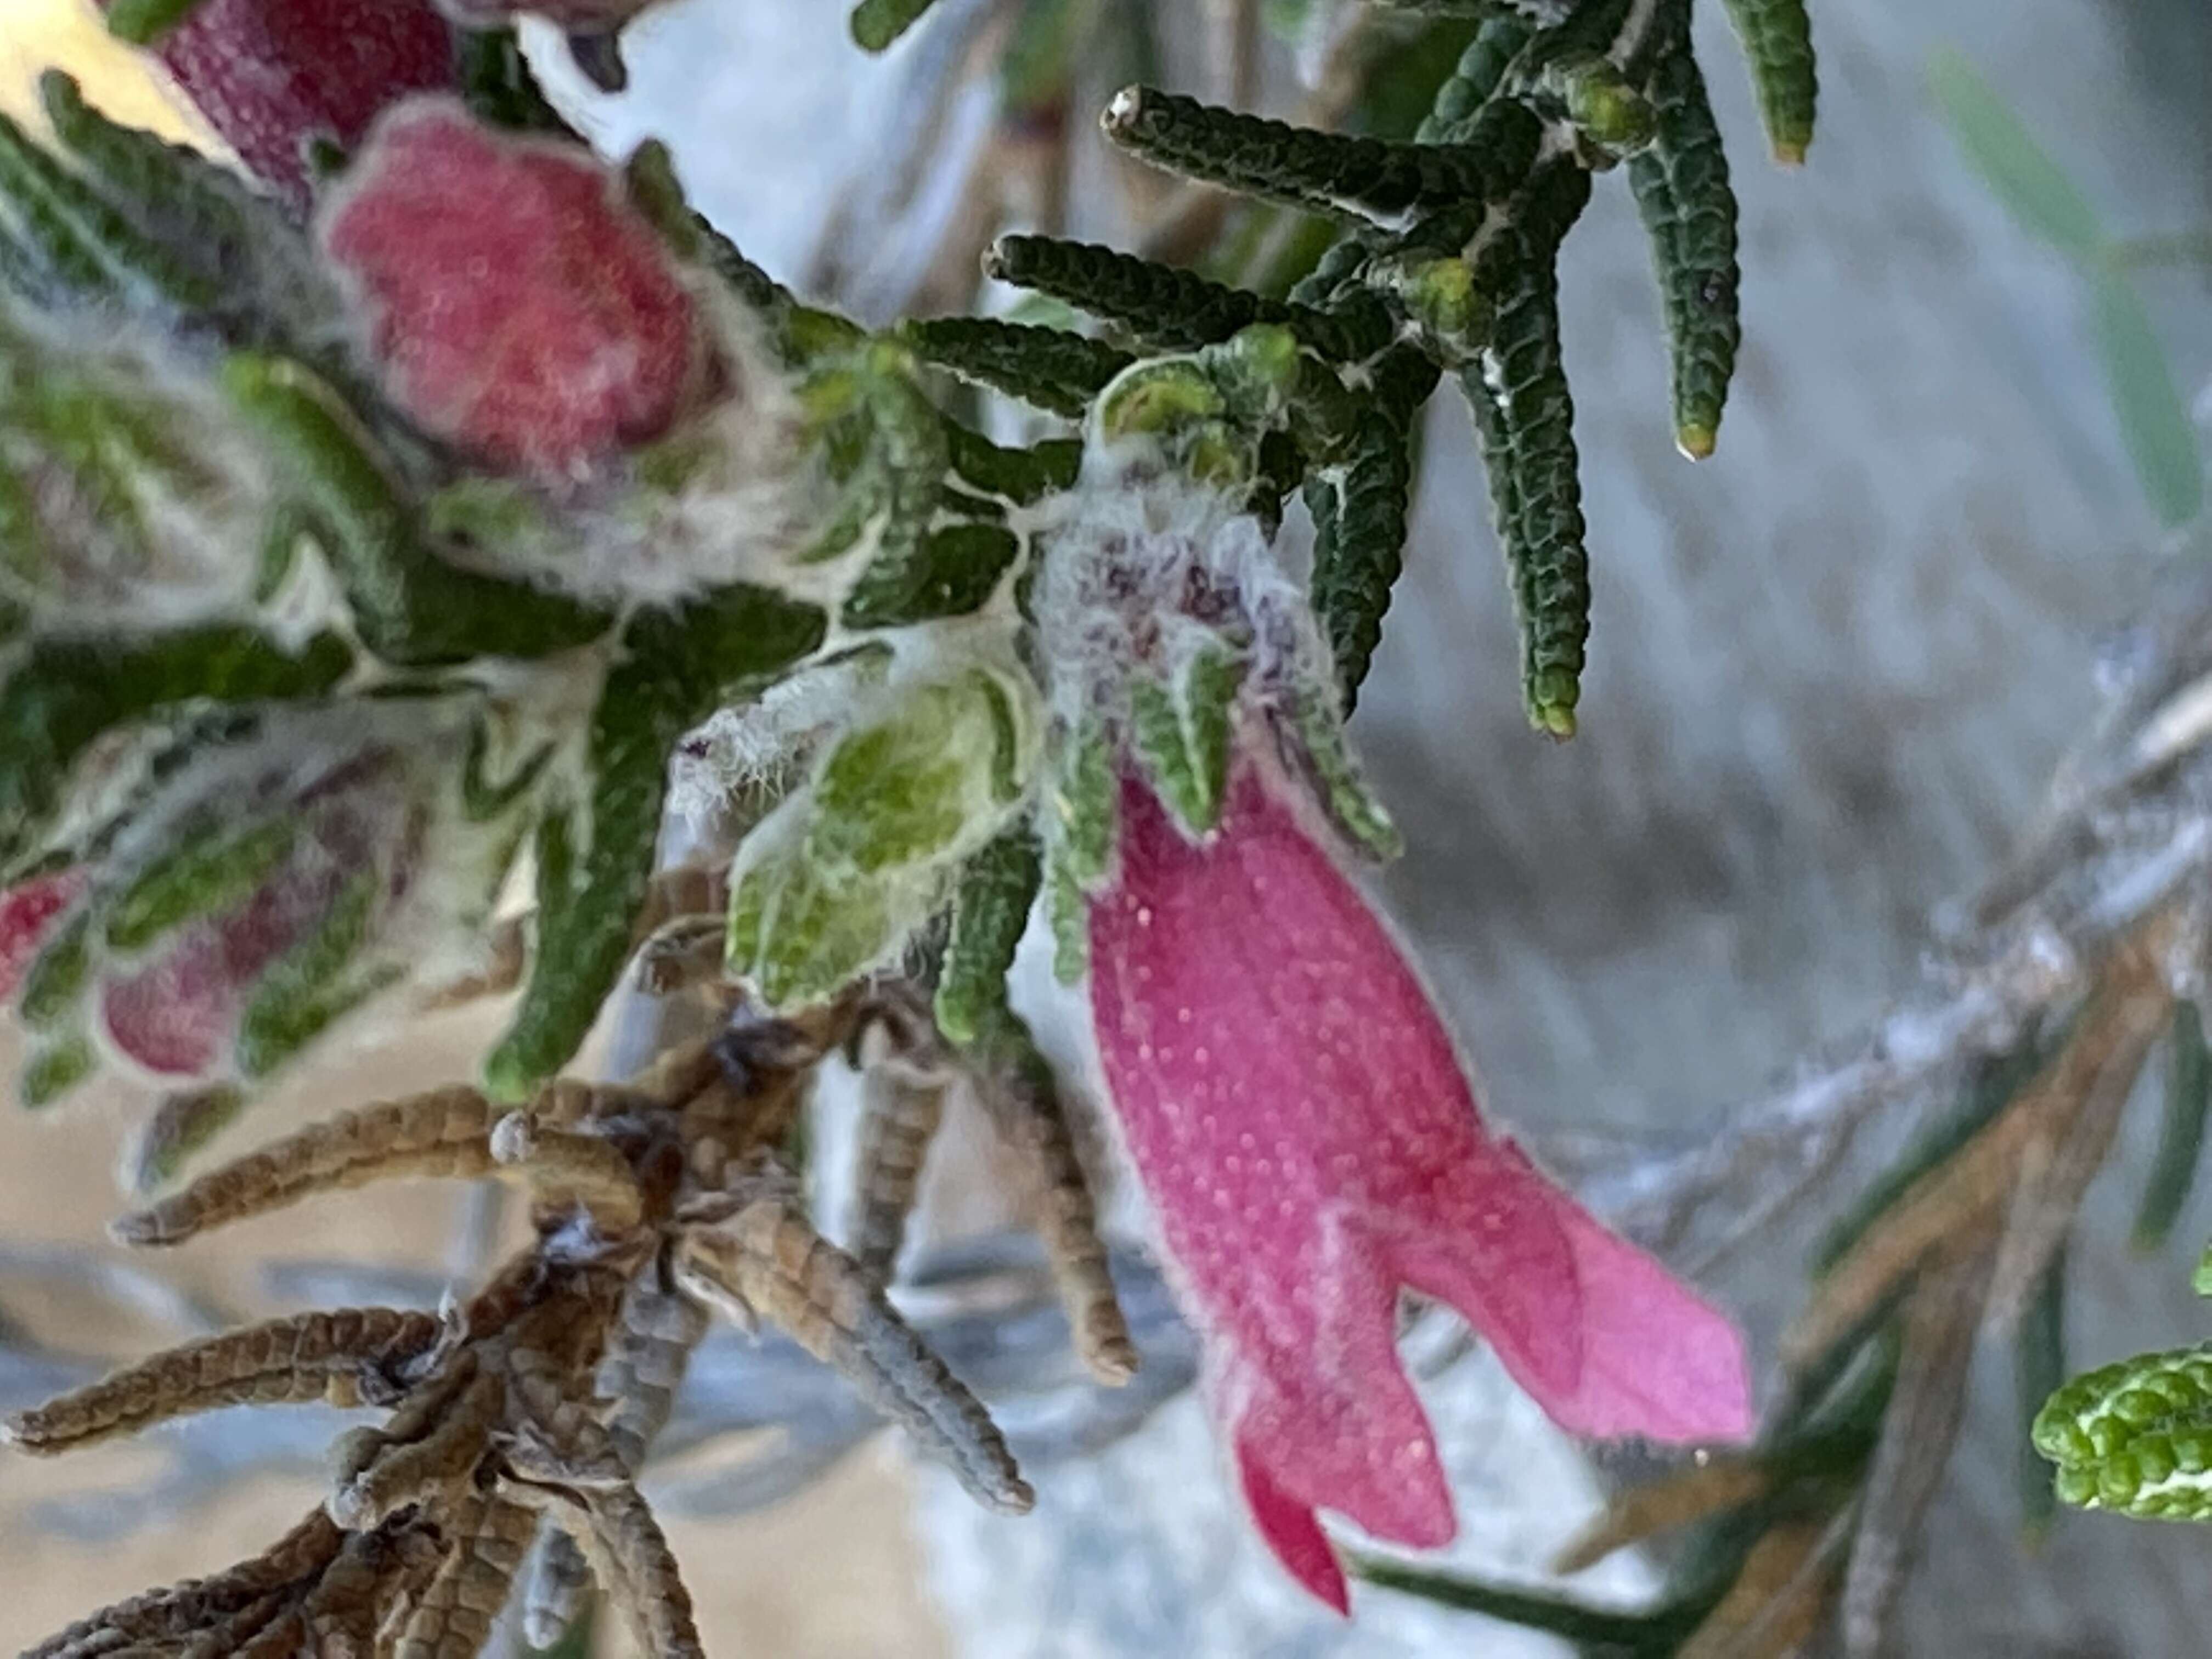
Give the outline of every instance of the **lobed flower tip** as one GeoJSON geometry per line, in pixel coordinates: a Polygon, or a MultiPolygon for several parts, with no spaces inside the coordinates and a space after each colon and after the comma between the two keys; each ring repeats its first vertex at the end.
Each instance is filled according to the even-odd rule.
{"type": "Polygon", "coordinates": [[[1217,829],[1193,836],[1133,774],[1121,779],[1117,874],[1088,909],[1094,1026],[1123,1139],[1152,1203],[1186,1310],[1203,1337],[1208,1395],[1260,1533],[1300,1583],[1341,1611],[1345,1581],[1315,1516],[1325,1508],[1395,1543],[1431,1549],[1454,1535],[1452,1503],[1428,1423],[1395,1352],[1396,1307],[1407,1287],[1451,1306],[1492,1345],[1511,1376],[1562,1426],[1578,1434],[1678,1441],[1741,1437],[1752,1424],[1741,1340],[1726,1317],[1592,1218],[1510,1143],[1486,1130],[1452,1040],[1395,943],[1261,763],[1238,756],[1217,829]]]}

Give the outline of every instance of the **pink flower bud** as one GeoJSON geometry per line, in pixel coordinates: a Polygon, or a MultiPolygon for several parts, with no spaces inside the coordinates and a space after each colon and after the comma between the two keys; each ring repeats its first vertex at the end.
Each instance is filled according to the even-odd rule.
{"type": "Polygon", "coordinates": [[[496,132],[477,125],[456,100],[414,100],[384,119],[319,218],[325,256],[354,280],[388,396],[419,425],[493,465],[554,483],[580,479],[621,450],[659,437],[706,390],[713,364],[709,331],[696,298],[654,228],[627,202],[619,177],[577,146],[496,132]]]}
{"type": "Polygon", "coordinates": [[[43,1053],[73,1047],[135,1075],[173,1089],[259,1084],[384,991],[407,979],[468,971],[531,799],[526,789],[489,816],[469,805],[470,757],[477,751],[479,705],[457,697],[270,713],[253,734],[191,750],[125,820],[107,829],[97,859],[0,893],[0,994],[14,995],[43,1053]]]}
{"type": "Polygon", "coordinates": [[[27,967],[42,947],[54,922],[83,890],[89,877],[82,866],[74,866],[28,878],[0,894],[0,999],[12,996],[27,967]]]}
{"type": "Polygon", "coordinates": [[[357,144],[380,111],[409,94],[451,88],[455,82],[452,32],[430,0],[206,0],[160,43],[157,54],[188,98],[251,171],[304,219],[313,195],[303,150],[309,139],[329,137],[349,149],[357,144]]]}
{"type": "MultiPolygon", "coordinates": [[[[289,832],[282,849],[245,892],[137,951],[120,951],[105,964],[97,988],[96,1025],[116,1052],[145,1072],[168,1081],[209,1081],[262,1068],[236,1054],[241,1018],[275,969],[331,927],[354,884],[369,878],[374,887],[343,944],[343,957],[356,957],[407,895],[422,849],[422,808],[411,797],[404,765],[394,752],[371,749],[346,762],[289,800],[257,799],[247,791],[240,801],[274,813],[274,828],[289,832]]],[[[264,792],[281,787],[273,773],[263,786],[264,792]]]]}
{"type": "Polygon", "coordinates": [[[1491,1342],[1513,1378],[1562,1426],[1577,1433],[1680,1440],[1741,1437],[1751,1422],[1742,1343],[1729,1320],[1596,1222],[1481,1121],[1461,1059],[1422,987],[1382,925],[1255,763],[1239,760],[1218,830],[1189,841],[1146,789],[1124,777],[1118,875],[1090,908],[1092,1008],[1104,1070],[1128,1151],[1152,1203],[1182,1302],[1203,1336],[1208,1395],[1260,1532],[1299,1583],[1342,1612],[1346,1581],[1314,1512],[1338,1510],[1375,1535],[1419,1548],[1443,1546],[1456,1526],[1429,1425],[1395,1351],[1395,1312],[1401,1286],[1449,1304],[1491,1342]]]}

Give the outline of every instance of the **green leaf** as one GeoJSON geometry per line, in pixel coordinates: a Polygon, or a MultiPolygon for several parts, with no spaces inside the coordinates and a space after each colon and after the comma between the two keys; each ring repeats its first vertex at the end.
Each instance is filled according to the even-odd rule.
{"type": "Polygon", "coordinates": [[[216,624],[131,640],[52,640],[35,645],[0,689],[0,861],[11,863],[29,850],[58,805],[76,760],[102,734],[130,721],[193,702],[240,703],[314,696],[334,687],[354,666],[354,651],[334,634],[318,635],[293,653],[254,629],[216,624]]]}
{"type": "Polygon", "coordinates": [[[904,692],[890,718],[852,732],[833,746],[814,776],[806,854],[834,875],[848,871],[871,876],[951,858],[988,838],[1025,787],[1036,748],[1033,694],[1003,675],[976,668],[953,681],[904,692]]]}
{"type": "Polygon", "coordinates": [[[2132,1231],[2132,1243],[2138,1251],[2153,1251],[2164,1245],[2196,1180],[2200,1164],[2208,1107],[2212,1104],[2212,1049],[2208,1049],[2200,1010],[2194,1000],[2185,997],[2177,1002],[2170,1037],[2169,1067],[2160,1139],[2132,1231]]]}
{"type": "Polygon", "coordinates": [[[339,1018],[399,973],[394,963],[354,979],[342,979],[365,945],[386,877],[373,866],[355,874],[309,933],[270,967],[258,982],[240,1018],[235,1062],[247,1078],[262,1079],[299,1053],[339,1018]]]}
{"type": "Polygon", "coordinates": [[[961,876],[933,1008],[939,1029],[951,1041],[965,1048],[999,1027],[1007,1006],[1006,978],[1043,878],[1039,844],[1031,826],[1024,822],[1006,831],[969,860],[961,876]]]}
{"type": "Polygon", "coordinates": [[[1653,1654],[1671,1652],[1703,1617],[1703,1609],[1689,1610],[1669,1604],[1647,1613],[1626,1613],[1595,1607],[1556,1594],[1485,1582],[1468,1576],[1427,1570],[1374,1556],[1351,1553],[1346,1565],[1365,1583],[1460,1610],[1479,1613],[1523,1628],[1547,1632],[1581,1644],[1586,1652],[1653,1654]]]}
{"type": "Polygon", "coordinates": [[[191,16],[204,0],[112,0],[105,13],[108,32],[115,38],[139,46],[149,46],[191,16]]]}
{"type": "Polygon", "coordinates": [[[1538,156],[1542,125],[1533,113],[1516,105],[1499,105],[1490,117],[1485,143],[1412,144],[1318,131],[1215,107],[1178,94],[1134,86],[1117,94],[1101,123],[1109,138],[1156,166],[1283,205],[1387,228],[1401,228],[1417,215],[1447,207],[1474,208],[1504,201],[1526,179],[1538,156]]]}
{"type": "Polygon", "coordinates": [[[826,1000],[893,955],[933,911],[943,887],[933,868],[873,876],[830,872],[811,853],[806,833],[812,803],[801,793],[748,835],[732,871],[726,960],[729,971],[745,977],[771,1012],[793,1009],[826,1000]]]}
{"type": "Polygon", "coordinates": [[[549,813],[540,824],[538,843],[538,939],[530,980],[507,1032],[485,1064],[486,1087],[501,1099],[520,1100],[569,1060],[587,1033],[629,951],[632,929],[649,881],[661,818],[669,752],[678,739],[721,705],[748,698],[819,646],[827,628],[821,611],[767,589],[736,586],[671,611],[642,612],[624,632],[628,654],[606,677],[586,739],[587,802],[549,813]]]}
{"type": "Polygon", "coordinates": [[[939,618],[972,614],[988,603],[1022,551],[1019,539],[1002,525],[956,522],[929,532],[896,559],[888,550],[873,560],[850,589],[840,614],[843,625],[855,629],[899,627],[939,618]]]}
{"type": "Polygon", "coordinates": [[[2203,462],[2193,428],[2172,378],[2166,355],[2132,286],[2117,270],[2100,270],[2093,280],[2093,300],[2098,348],[2124,445],[2155,514],[2168,527],[2196,520],[2203,507],[2203,462]]]}
{"type": "Polygon", "coordinates": [[[1066,329],[994,319],[951,317],[911,320],[900,325],[899,337],[921,359],[964,380],[1068,419],[1079,417],[1097,392],[1134,361],[1130,353],[1066,329]]]}
{"type": "Polygon", "coordinates": [[[1723,0],[1749,63],[1759,112],[1774,160],[1788,167],[1802,163],[1813,135],[1818,82],[1805,0],[1723,0]]]}
{"type": "Polygon", "coordinates": [[[19,1102],[25,1109],[37,1110],[51,1105],[89,1078],[97,1066],[97,1058],[89,1041],[77,1035],[36,1049],[26,1062],[18,1085],[19,1102]]]}
{"type": "Polygon", "coordinates": [[[295,838],[297,823],[289,815],[226,835],[222,825],[210,823],[178,843],[167,855],[133,880],[106,910],[106,933],[108,945],[119,951],[138,951],[185,922],[227,908],[255,890],[286,857],[295,838]]]}
{"type": "Polygon", "coordinates": [[[887,49],[927,11],[935,0],[861,0],[851,13],[849,25],[853,39],[864,49],[877,53],[887,49]]]}
{"type": "Polygon", "coordinates": [[[2050,1469],[2035,1449],[2033,1438],[2033,1423],[2043,1403],[2065,1380],[2064,1284],[2067,1255],[2062,1248],[2050,1261],[2021,1318],[2015,1334],[2015,1380],[2022,1412],[2022,1434],[2018,1450],[2025,1526],[2036,1534],[2049,1525],[2057,1501],[2050,1469]]]}
{"type": "Polygon", "coordinates": [[[1392,329],[1387,314],[1371,302],[1339,313],[1291,301],[1274,300],[1211,280],[1194,271],[1082,242],[1033,235],[1002,237],[986,257],[985,271],[994,278],[1061,300],[1124,330],[1150,351],[1173,353],[1223,343],[1255,323],[1285,325],[1302,344],[1328,357],[1347,361],[1370,355],[1389,343],[1392,329]]]}
{"type": "Polygon", "coordinates": [[[1317,531],[1310,587],[1312,604],[1333,654],[1346,708],[1350,708],[1381,640],[1383,619],[1402,568],[1413,478],[1411,434],[1386,411],[1374,410],[1364,416],[1346,462],[1308,487],[1317,531]]]}
{"type": "Polygon", "coordinates": [[[1090,720],[1067,738],[1050,800],[1054,843],[1065,852],[1066,872],[1079,886],[1086,889],[1103,880],[1110,865],[1117,834],[1118,785],[1113,743],[1103,725],[1090,720]]]}
{"type": "Polygon", "coordinates": [[[2212,1345],[2137,1356],[2087,1373],[2052,1393],[2034,1420],[2031,1434],[2037,1450],[2057,1466],[2056,1491],[2061,1502],[2149,1519],[2212,1520],[2212,1345]]]}
{"type": "Polygon", "coordinates": [[[1499,295],[1496,321],[1480,364],[1460,371],[1480,442],[1498,535],[1515,593],[1521,638],[1524,704],[1532,727],[1558,738],[1575,733],[1591,599],[1572,406],[1560,340],[1556,264],[1559,240],[1589,198],[1589,174],[1568,162],[1544,176],[1541,193],[1533,191],[1488,250],[1510,286],[1499,295]]]}
{"type": "Polygon", "coordinates": [[[1209,642],[1194,652],[1170,684],[1141,678],[1130,684],[1132,746],[1147,782],[1187,832],[1195,836],[1210,831],[1218,821],[1225,790],[1231,732],[1231,710],[1246,666],[1242,659],[1222,645],[1209,642]]]}
{"type": "Polygon", "coordinates": [[[447,564],[428,544],[411,502],[388,476],[360,422],[331,390],[301,365],[277,356],[237,352],[223,365],[222,384],[238,407],[257,424],[290,471],[301,505],[318,520],[322,544],[350,606],[364,644],[386,662],[413,667],[487,656],[530,659],[574,647],[605,634],[614,623],[610,615],[561,595],[447,564]]]}
{"type": "Polygon", "coordinates": [[[1740,343],[1737,208],[1719,132],[1690,43],[1686,5],[1669,19],[1650,79],[1657,119],[1656,142],[1629,162],[1630,181],[1652,246],[1669,339],[1674,424],[1678,447],[1690,459],[1702,459],[1712,453],[1740,343]]]}
{"type": "Polygon", "coordinates": [[[2038,143],[2011,108],[1959,52],[1947,49],[1936,54],[1928,68],[1930,88],[1938,109],[1970,162],[2023,228],[2061,251],[2077,257],[2094,255],[2105,239],[2095,210],[2070,178],[2038,143]]]}

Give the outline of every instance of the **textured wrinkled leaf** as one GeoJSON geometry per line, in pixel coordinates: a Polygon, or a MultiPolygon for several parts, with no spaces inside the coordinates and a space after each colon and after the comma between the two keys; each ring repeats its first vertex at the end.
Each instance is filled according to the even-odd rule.
{"type": "Polygon", "coordinates": [[[765,1006],[776,1012],[824,1000],[890,956],[931,913],[939,888],[933,872],[894,872],[882,876],[828,872],[807,851],[804,835],[807,799],[799,796],[749,835],[732,870],[726,957],[729,970],[750,980],[765,1006]]]}
{"type": "Polygon", "coordinates": [[[934,1000],[936,1024],[947,1039],[963,1046],[974,1043],[985,1030],[994,1029],[1007,1006],[1006,977],[1042,881],[1041,854],[1035,833],[1025,823],[1006,830],[971,858],[963,871],[934,1000]]]}
{"type": "Polygon", "coordinates": [[[1329,358],[1350,360],[1367,356],[1388,343],[1391,328],[1387,314],[1375,303],[1339,313],[1263,296],[1211,280],[1189,270],[1123,253],[1102,246],[1041,236],[1013,235],[1000,239],[986,259],[986,271],[997,279],[1064,301],[1126,331],[1152,351],[1182,351],[1223,343],[1254,323],[1285,325],[1303,345],[1329,358]]]}
{"type": "Polygon", "coordinates": [[[1115,96],[1101,124],[1110,139],[1158,167],[1287,206],[1395,229],[1424,210],[1503,202],[1521,185],[1535,162],[1542,130],[1534,115],[1521,106],[1498,106],[1482,143],[1419,145],[1328,132],[1211,106],[1192,99],[1146,88],[1128,88],[1115,96]]]}
{"type": "Polygon", "coordinates": [[[0,861],[14,861],[27,852],[58,805],[71,768],[98,737],[131,720],[198,702],[240,704],[317,696],[335,685],[354,665],[354,651],[334,634],[318,635],[294,652],[250,628],[216,625],[133,640],[55,640],[33,647],[0,689],[0,861]]]}
{"type": "Polygon", "coordinates": [[[1143,678],[1130,685],[1132,748],[1149,781],[1188,833],[1203,835],[1218,820],[1228,774],[1231,706],[1243,679],[1244,665],[1234,653],[1215,643],[1197,649],[1170,685],[1143,678]]]}
{"type": "Polygon", "coordinates": [[[944,318],[909,321],[901,325],[899,336],[924,361],[966,380],[1063,417],[1078,418],[1097,392],[1134,361],[1129,352],[1065,329],[988,318],[944,318]]]}
{"type": "Polygon", "coordinates": [[[1512,581],[1520,626],[1524,704],[1534,728],[1563,738],[1574,734],[1589,623],[1590,592],[1571,398],[1561,351],[1555,262],[1559,240],[1589,200],[1588,172],[1570,164],[1547,176],[1544,192],[1522,205],[1522,218],[1497,240],[1510,261],[1510,290],[1500,295],[1491,343],[1461,378],[1475,417],[1499,537],[1512,581]]]}
{"type": "Polygon", "coordinates": [[[447,564],[427,543],[413,508],[388,476],[360,423],[331,389],[301,365],[282,358],[240,353],[225,364],[223,383],[238,406],[258,424],[291,471],[300,506],[312,516],[366,646],[388,662],[413,665],[461,660],[477,656],[539,657],[603,635],[613,623],[611,616],[560,595],[447,564]]]}
{"type": "Polygon", "coordinates": [[[737,586],[672,611],[641,613],[625,633],[629,654],[607,676],[587,738],[588,801],[544,818],[538,836],[538,936],[530,981],[508,1030],[485,1065],[488,1088],[504,1099],[520,1099],[569,1059],[586,1035],[629,952],[633,926],[646,894],[659,834],[670,750],[678,738],[723,704],[744,702],[820,645],[828,621],[820,610],[766,589],[737,586]]]}
{"type": "Polygon", "coordinates": [[[1651,242],[1669,337],[1674,422],[1678,446],[1690,459],[1704,459],[1713,448],[1740,342],[1736,227],[1737,210],[1721,137],[1690,43],[1687,6],[1677,9],[1650,76],[1656,115],[1656,142],[1629,162],[1630,181],[1651,242]]]}
{"type": "Polygon", "coordinates": [[[868,875],[944,859],[986,838],[1026,782],[1036,747],[1033,694],[1009,677],[975,669],[951,681],[906,692],[889,718],[848,734],[829,753],[816,774],[806,846],[810,855],[834,870],[854,869],[868,875]]]}
{"type": "Polygon", "coordinates": [[[1761,118],[1775,161],[1791,167],[1802,162],[1813,136],[1817,94],[1817,80],[1806,0],[1723,0],[1748,62],[1761,118]]]}

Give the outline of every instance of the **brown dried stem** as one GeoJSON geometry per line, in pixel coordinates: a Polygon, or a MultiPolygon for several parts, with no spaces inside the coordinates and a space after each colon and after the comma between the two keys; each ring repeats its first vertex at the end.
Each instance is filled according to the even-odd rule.
{"type": "Polygon", "coordinates": [[[394,1659],[469,1659],[481,1650],[506,1601],[537,1525],[533,1511],[504,1494],[471,1492],[441,1511],[439,1521],[448,1539],[447,1553],[410,1614],[393,1649],[394,1659]]]}
{"type": "Polygon", "coordinates": [[[1997,1249],[1993,1232],[1957,1237],[1922,1274],[1904,1304],[1897,1376],[1860,1503],[1860,1516],[1841,1599],[1844,1650],[1856,1659],[1878,1654],[1923,1521],[1942,1484],[1964,1414],[1967,1375],[1976,1337],[1982,1325],[1997,1249]]]}
{"type": "Polygon", "coordinates": [[[981,1405],[892,1310],[878,1287],[851,1257],[823,1239],[793,1200],[772,1193],[741,1205],[719,1231],[692,1230],[684,1235],[682,1266],[717,1289],[772,1318],[811,1353],[846,1376],[874,1407],[898,1421],[952,1468],[970,1492],[995,1510],[1026,1513],[1035,1500],[998,1431],[981,1405]]]}
{"type": "Polygon", "coordinates": [[[2167,920],[2161,915],[2114,955],[2111,968],[2060,1054],[2011,1103],[1954,1157],[1916,1181],[1816,1285],[1811,1299],[1783,1340],[1780,1356],[1786,1368],[1801,1371],[1863,1324],[1929,1254],[1961,1234],[1989,1226],[2019,1188],[2022,1163],[2063,1131],[2110,1077],[2132,1079],[2171,1006],[2160,958],[2167,920]]]}
{"type": "Polygon", "coordinates": [[[870,1067],[863,1078],[864,1103],[857,1152],[854,1185],[855,1215],[850,1229],[850,1252],[864,1270],[882,1279],[891,1277],[904,1239],[906,1224],[916,1200],[929,1146],[940,1125],[951,1079],[945,1075],[916,1074],[891,1063],[870,1067]]]}
{"type": "Polygon", "coordinates": [[[493,1105],[476,1089],[452,1086],[340,1115],[210,1172],[165,1200],[118,1219],[110,1229],[119,1242],[141,1246],[172,1246],[209,1229],[281,1209],[314,1194],[404,1177],[477,1177],[497,1171],[488,1142],[492,1123],[507,1109],[493,1105]]]}
{"type": "Polygon", "coordinates": [[[384,1310],[343,1310],[278,1318],[173,1349],[5,1421],[0,1437],[27,1451],[47,1455],[136,1432],[168,1419],[239,1405],[324,1401],[343,1408],[387,1401],[398,1394],[410,1369],[436,1346],[444,1332],[441,1321],[428,1314],[384,1310]]]}

